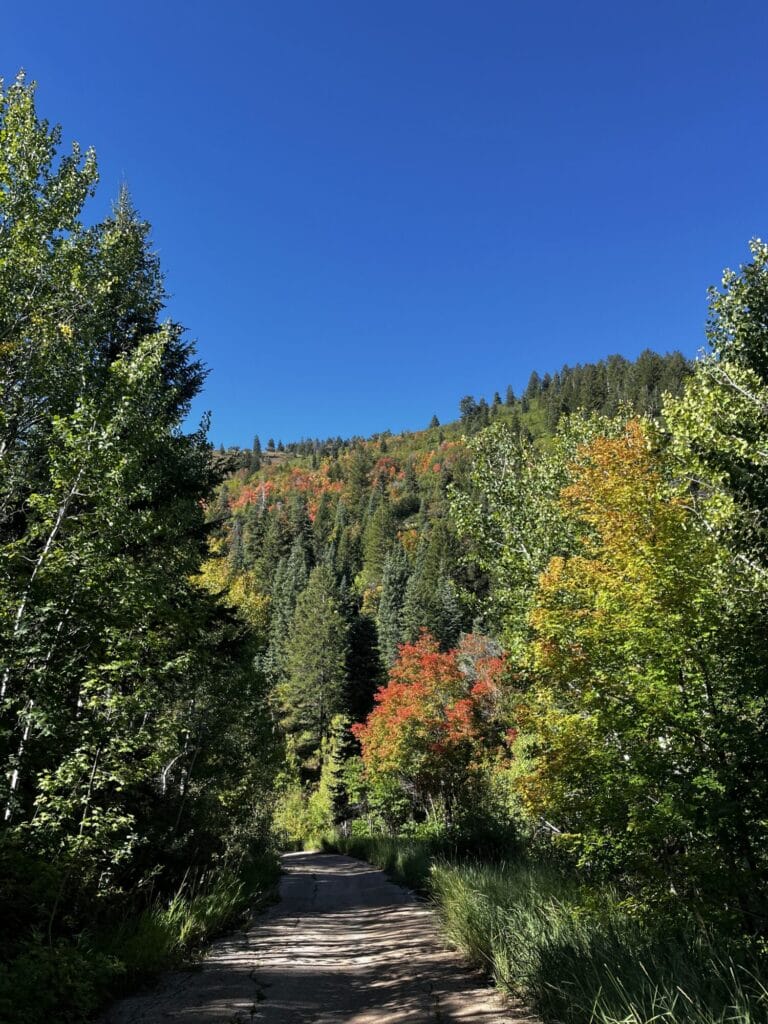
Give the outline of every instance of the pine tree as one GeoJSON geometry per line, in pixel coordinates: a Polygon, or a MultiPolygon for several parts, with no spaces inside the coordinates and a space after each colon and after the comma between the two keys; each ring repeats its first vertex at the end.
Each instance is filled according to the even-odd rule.
{"type": "Polygon", "coordinates": [[[346,711],[346,693],[347,625],[340,611],[332,574],[327,565],[321,564],[313,570],[306,588],[297,601],[287,652],[287,680],[280,690],[284,724],[287,731],[299,734],[301,749],[306,756],[316,752],[324,738],[328,736],[333,717],[346,711]]]}
{"type": "Polygon", "coordinates": [[[258,559],[254,565],[254,569],[266,593],[272,593],[277,569],[281,560],[290,552],[291,540],[285,521],[279,510],[264,509],[264,516],[266,523],[263,529],[263,540],[261,545],[258,559]]]}
{"type": "Polygon", "coordinates": [[[451,536],[445,523],[437,519],[433,524],[429,534],[423,533],[417,552],[416,560],[405,591],[402,616],[404,641],[411,642],[417,640],[421,631],[425,629],[447,650],[458,641],[463,616],[454,585],[447,571],[447,566],[456,560],[451,550],[451,536]]]}
{"type": "Polygon", "coordinates": [[[395,542],[388,554],[384,565],[381,597],[378,611],[377,622],[380,652],[383,663],[387,669],[394,663],[399,645],[405,640],[404,604],[410,569],[407,557],[401,543],[395,542]]]}
{"type": "Polygon", "coordinates": [[[359,444],[354,447],[348,471],[347,491],[350,510],[355,514],[363,508],[370,482],[370,475],[373,464],[372,458],[367,448],[363,444],[359,444]]]}
{"type": "Polygon", "coordinates": [[[352,721],[362,721],[371,712],[375,692],[384,681],[380,656],[376,623],[370,615],[361,612],[358,601],[344,612],[348,624],[348,648],[346,664],[347,688],[346,711],[352,721]]]}
{"type": "Polygon", "coordinates": [[[534,370],[531,374],[523,396],[529,400],[529,401],[538,397],[541,391],[541,380],[538,372],[534,370]]]}
{"type": "Polygon", "coordinates": [[[395,525],[389,502],[384,498],[373,513],[366,526],[363,538],[363,556],[362,585],[366,587],[375,587],[381,580],[384,568],[384,564],[395,533],[395,525]]]}
{"type": "Polygon", "coordinates": [[[290,505],[288,515],[288,529],[293,542],[300,541],[307,559],[311,560],[313,555],[312,528],[306,497],[300,493],[295,495],[290,505]]]}
{"type": "Polygon", "coordinates": [[[325,491],[320,498],[314,520],[311,527],[313,556],[316,563],[321,561],[325,556],[328,546],[331,542],[334,523],[334,517],[332,503],[329,494],[325,491]]]}
{"type": "Polygon", "coordinates": [[[243,525],[241,517],[237,517],[232,520],[232,524],[230,534],[230,543],[228,559],[229,569],[230,573],[234,575],[241,573],[245,565],[245,557],[243,533],[243,525]]]}
{"type": "Polygon", "coordinates": [[[271,616],[268,646],[260,666],[274,686],[287,675],[288,661],[295,610],[299,596],[307,586],[308,572],[305,549],[300,537],[296,538],[288,558],[281,559],[278,565],[273,587],[272,612],[271,616]]]}

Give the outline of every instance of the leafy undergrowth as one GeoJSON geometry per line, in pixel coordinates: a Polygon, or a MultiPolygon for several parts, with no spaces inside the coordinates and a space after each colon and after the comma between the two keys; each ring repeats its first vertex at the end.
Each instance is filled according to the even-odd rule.
{"type": "Polygon", "coordinates": [[[272,854],[253,859],[237,872],[224,870],[206,875],[195,884],[185,883],[170,900],[158,901],[141,912],[97,933],[83,933],[73,940],[60,939],[49,944],[43,935],[25,943],[16,958],[0,965],[0,1024],[33,1024],[54,1019],[59,1024],[83,1024],[110,998],[127,993],[156,976],[160,971],[180,964],[203,951],[206,943],[270,900],[279,874],[279,864],[272,854]]]}
{"type": "Polygon", "coordinates": [[[626,908],[615,890],[585,886],[556,867],[519,861],[491,864],[446,858],[437,843],[382,837],[337,837],[332,845],[341,852],[367,860],[413,888],[426,889],[435,901],[447,939],[475,964],[488,971],[500,988],[519,997],[549,1024],[768,1024],[768,969],[758,950],[697,927],[644,918],[626,908]]]}

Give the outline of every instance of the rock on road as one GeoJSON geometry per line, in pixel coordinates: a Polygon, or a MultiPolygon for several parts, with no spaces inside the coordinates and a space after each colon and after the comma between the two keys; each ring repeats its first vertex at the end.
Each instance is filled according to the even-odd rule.
{"type": "Polygon", "coordinates": [[[459,1024],[509,1024],[531,1019],[505,1005],[500,997],[439,940],[434,912],[369,865],[343,856],[301,853],[284,855],[279,902],[253,922],[247,931],[236,933],[215,944],[199,970],[169,974],[155,990],[117,1002],[102,1020],[103,1024],[313,1024],[459,1024]]]}

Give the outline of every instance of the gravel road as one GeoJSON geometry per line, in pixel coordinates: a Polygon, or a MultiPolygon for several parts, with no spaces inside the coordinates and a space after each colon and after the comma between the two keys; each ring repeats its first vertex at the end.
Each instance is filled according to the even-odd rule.
{"type": "Polygon", "coordinates": [[[505,1006],[487,985],[440,942],[433,911],[371,866],[343,856],[301,853],[285,855],[279,902],[254,921],[246,931],[236,933],[215,944],[199,969],[167,975],[153,991],[117,1002],[103,1018],[103,1024],[319,1024],[508,1024],[531,1020],[520,1011],[505,1006]]]}

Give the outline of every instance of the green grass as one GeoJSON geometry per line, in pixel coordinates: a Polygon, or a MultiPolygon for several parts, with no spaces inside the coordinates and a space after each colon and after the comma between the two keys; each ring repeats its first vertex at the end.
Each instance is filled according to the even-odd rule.
{"type": "Polygon", "coordinates": [[[398,881],[430,894],[436,905],[447,940],[476,965],[486,970],[500,988],[520,998],[548,1024],[768,1024],[768,972],[764,957],[746,943],[724,938],[691,922],[673,924],[649,910],[643,915],[624,904],[619,893],[608,887],[587,886],[555,865],[527,863],[523,858],[493,864],[461,858],[441,841],[380,836],[338,837],[327,840],[325,846],[376,865],[398,881]]]}
{"type": "Polygon", "coordinates": [[[623,908],[616,892],[587,890],[555,870],[522,864],[494,866],[434,863],[429,880],[447,938],[472,961],[486,969],[500,987],[519,996],[550,1024],[764,1024],[768,1021],[768,995],[763,964],[743,946],[700,930],[673,928],[658,921],[636,919],[623,908]]]}
{"type": "Polygon", "coordinates": [[[14,959],[0,966],[0,1024],[34,1024],[55,1019],[58,1024],[80,1024],[90,1018],[107,999],[130,991],[165,969],[176,966],[203,951],[206,943],[234,925],[269,900],[280,872],[277,860],[272,854],[251,860],[238,871],[215,870],[193,882],[185,882],[169,900],[156,900],[151,906],[96,933],[84,933],[72,940],[61,939],[50,946],[41,936],[25,943],[14,959]]]}
{"type": "Polygon", "coordinates": [[[413,889],[423,891],[427,885],[434,856],[445,851],[439,841],[424,839],[403,839],[385,836],[359,836],[345,837],[337,835],[324,841],[324,848],[354,857],[372,864],[384,871],[396,881],[413,889]]]}

